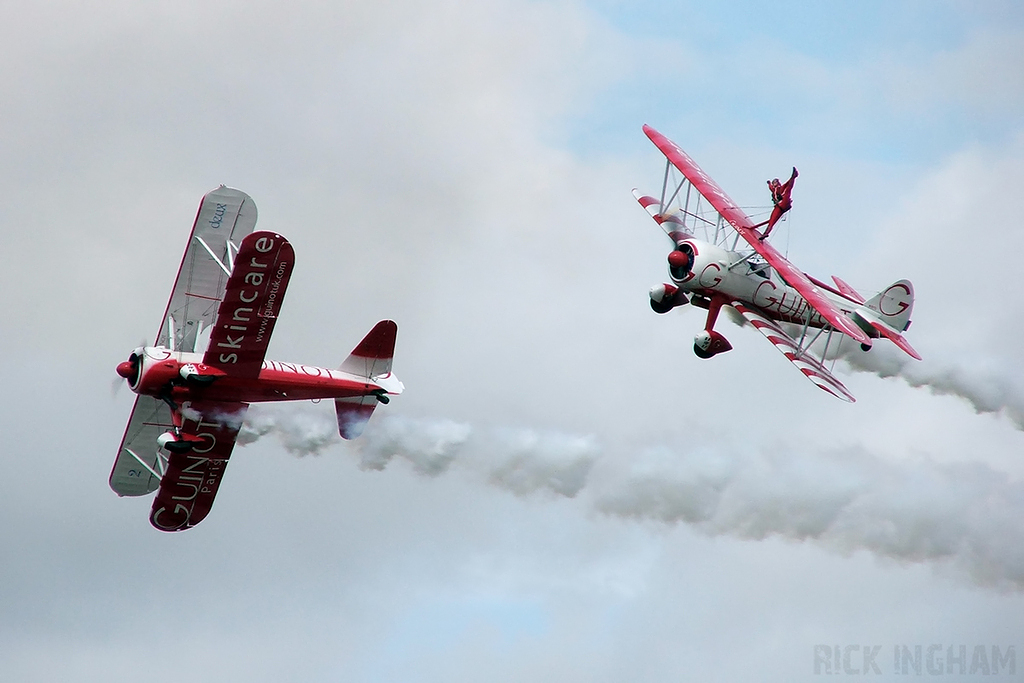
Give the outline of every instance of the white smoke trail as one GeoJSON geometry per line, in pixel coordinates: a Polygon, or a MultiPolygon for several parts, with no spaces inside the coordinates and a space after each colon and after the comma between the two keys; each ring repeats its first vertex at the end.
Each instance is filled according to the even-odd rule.
{"type": "MultiPolygon", "coordinates": [[[[386,416],[375,420],[360,439],[345,443],[360,458],[360,467],[367,470],[383,470],[395,457],[407,461],[420,475],[437,476],[456,466],[481,474],[489,483],[521,496],[543,490],[572,498],[581,490],[598,455],[594,438],[525,429],[477,428],[448,420],[415,419],[398,416],[386,416]]],[[[341,441],[333,413],[305,411],[285,406],[251,407],[237,442],[243,445],[270,434],[275,435],[287,450],[298,455],[311,455],[341,441]]]]}
{"type": "Polygon", "coordinates": [[[872,373],[883,378],[899,377],[915,388],[927,388],[936,394],[958,396],[969,402],[977,413],[1004,413],[1018,429],[1024,430],[1024,394],[1006,374],[969,370],[962,364],[947,363],[927,358],[921,361],[914,360],[890,344],[878,341],[869,353],[862,352],[857,344],[845,343],[839,357],[851,370],[872,373]]]}
{"type": "Polygon", "coordinates": [[[301,456],[318,454],[321,450],[336,443],[340,438],[337,432],[337,424],[333,410],[329,412],[295,410],[285,406],[250,406],[237,438],[237,444],[243,446],[254,442],[267,435],[274,434],[289,452],[301,456]]]}
{"type": "MultiPolygon", "coordinates": [[[[347,444],[364,470],[384,470],[395,458],[407,462],[416,472],[432,478],[457,468],[483,477],[488,483],[520,496],[541,492],[585,500],[597,512],[618,517],[670,524],[686,523],[702,533],[756,540],[774,537],[796,541],[811,541],[845,555],[862,549],[899,562],[926,562],[960,572],[978,585],[1024,591],[1024,484],[1012,481],[1006,474],[980,464],[944,465],[925,460],[909,463],[888,461],[860,450],[812,454],[782,447],[766,452],[700,448],[685,450],[657,447],[624,457],[603,456],[595,438],[526,430],[482,429],[456,422],[388,416],[374,422],[361,439],[347,444]]],[[[340,442],[332,416],[284,407],[254,411],[243,430],[247,442],[274,433],[291,452],[302,455],[316,453],[327,445],[340,442]]]]}
{"type": "Polygon", "coordinates": [[[660,448],[645,452],[619,480],[595,494],[594,506],[604,514],[669,523],[685,522],[703,533],[759,540],[774,536],[795,541],[810,540],[845,554],[863,550],[901,562],[932,562],[938,567],[953,566],[979,585],[1024,590],[1024,484],[1011,482],[1008,475],[977,464],[947,466],[925,461],[911,464],[887,462],[862,451],[804,454],[790,450],[749,454],[680,453],[660,448]]]}

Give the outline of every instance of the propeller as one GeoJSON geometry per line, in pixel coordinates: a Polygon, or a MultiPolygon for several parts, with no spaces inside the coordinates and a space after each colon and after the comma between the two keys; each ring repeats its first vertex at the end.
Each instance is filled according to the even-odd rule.
{"type": "MultiPolygon", "coordinates": [[[[138,349],[130,354],[128,360],[122,362],[117,365],[115,371],[119,377],[113,380],[112,385],[112,396],[116,398],[122,386],[126,383],[130,386],[136,384],[138,380],[138,374],[141,368],[141,358],[137,351],[138,349]]],[[[142,340],[141,344],[141,348],[145,348],[147,344],[146,340],[142,340]]]]}
{"type": "Polygon", "coordinates": [[[686,243],[682,243],[668,255],[669,271],[673,279],[678,281],[683,280],[693,267],[695,256],[692,246],[686,243]]]}

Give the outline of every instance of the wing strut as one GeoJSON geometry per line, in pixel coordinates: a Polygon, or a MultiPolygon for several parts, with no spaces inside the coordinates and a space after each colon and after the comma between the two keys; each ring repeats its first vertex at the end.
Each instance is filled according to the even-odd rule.
{"type": "Polygon", "coordinates": [[[233,271],[235,257],[239,250],[237,245],[229,239],[226,243],[226,258],[228,262],[228,268],[233,271]]]}
{"type": "Polygon", "coordinates": [[[175,328],[175,322],[173,316],[169,315],[168,314],[166,322],[168,333],[168,346],[171,352],[177,351],[176,345],[175,328]]]}
{"type": "MultiPolygon", "coordinates": [[[[731,304],[738,311],[792,363],[813,383],[821,389],[842,400],[853,403],[855,399],[846,388],[823,363],[824,355],[819,360],[811,350],[811,346],[824,330],[819,331],[809,343],[797,342],[776,322],[752,306],[736,301],[731,304]]],[[[830,327],[829,339],[834,329],[830,327]]]]}
{"type": "Polygon", "coordinates": [[[166,465],[165,458],[159,453],[155,454],[157,455],[156,464],[160,471],[159,472],[147,463],[132,450],[128,448],[123,449],[130,455],[152,475],[158,480],[162,480],[163,476],[166,471],[166,465]]]}
{"type": "MultiPolygon", "coordinates": [[[[254,229],[257,218],[257,210],[251,198],[243,192],[222,186],[203,196],[165,311],[155,341],[156,346],[171,346],[166,325],[167,317],[173,315],[176,326],[173,345],[177,351],[194,352],[198,323],[207,328],[212,324],[217,312],[217,304],[223,297],[226,280],[230,275],[231,254],[237,253],[237,244],[254,229]]],[[[140,449],[144,457],[149,457],[145,449],[140,449]]]]}
{"type": "MultiPolygon", "coordinates": [[[[232,270],[226,265],[222,261],[209,246],[200,236],[196,235],[195,239],[209,254],[214,260],[217,265],[223,270],[226,275],[230,276],[232,270]]],[[[229,263],[233,260],[230,254],[232,244],[229,239],[227,242],[227,250],[229,263]]]]}

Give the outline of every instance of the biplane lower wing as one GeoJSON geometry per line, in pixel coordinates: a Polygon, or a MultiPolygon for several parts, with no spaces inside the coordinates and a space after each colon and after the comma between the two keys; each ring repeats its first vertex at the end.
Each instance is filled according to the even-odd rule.
{"type": "Polygon", "coordinates": [[[162,454],[157,443],[157,437],[173,428],[172,414],[167,404],[151,396],[139,395],[136,400],[109,479],[110,488],[120,496],[144,496],[157,489],[166,467],[166,456],[162,454]]]}
{"type": "Polygon", "coordinates": [[[180,440],[191,442],[193,447],[185,452],[171,452],[152,507],[150,518],[152,526],[163,531],[179,531],[193,527],[203,520],[211,509],[247,409],[247,404],[239,402],[190,402],[183,405],[174,417],[179,427],[180,440]]]}
{"type": "Polygon", "coordinates": [[[775,322],[755,309],[740,302],[733,302],[732,306],[765,337],[814,384],[825,391],[847,402],[855,402],[855,398],[847,389],[823,364],[819,359],[810,354],[807,348],[803,348],[775,322]]]}
{"type": "Polygon", "coordinates": [[[770,244],[762,240],[753,222],[719,186],[713,179],[709,176],[676,144],[648,125],[644,125],[643,131],[669,161],[760,256],[825,319],[837,330],[846,334],[861,343],[871,345],[871,338],[834,303],[800,270],[793,265],[770,244]]]}

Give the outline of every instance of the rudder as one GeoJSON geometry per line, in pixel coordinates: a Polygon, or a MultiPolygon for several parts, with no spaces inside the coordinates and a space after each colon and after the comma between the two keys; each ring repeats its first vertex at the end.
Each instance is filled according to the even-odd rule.
{"type": "Polygon", "coordinates": [[[909,325],[914,303],[914,291],[910,280],[902,279],[893,284],[867,301],[864,306],[877,314],[879,318],[889,326],[899,332],[905,331],[909,325]]]}
{"type": "Polygon", "coordinates": [[[391,370],[397,333],[397,324],[390,320],[384,320],[377,323],[356,347],[340,367],[342,371],[368,379],[389,374],[391,370]]]}
{"type": "Polygon", "coordinates": [[[909,280],[904,279],[896,282],[870,299],[853,313],[852,317],[859,327],[872,337],[882,336],[888,339],[913,358],[920,360],[921,357],[901,334],[910,326],[910,317],[913,311],[914,297],[913,287],[909,280]]]}
{"type": "Polygon", "coordinates": [[[389,402],[386,394],[400,394],[404,386],[391,373],[398,324],[389,320],[383,320],[375,325],[340,366],[341,371],[360,378],[369,384],[378,385],[379,389],[369,394],[358,396],[339,398],[335,400],[339,434],[345,439],[354,439],[361,435],[377,404],[389,402]]]}

